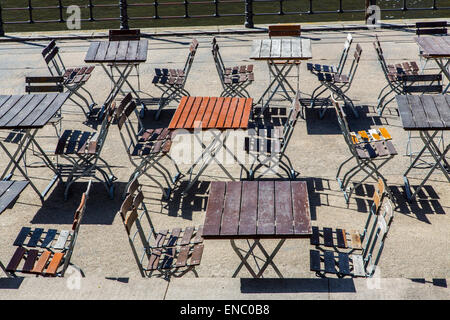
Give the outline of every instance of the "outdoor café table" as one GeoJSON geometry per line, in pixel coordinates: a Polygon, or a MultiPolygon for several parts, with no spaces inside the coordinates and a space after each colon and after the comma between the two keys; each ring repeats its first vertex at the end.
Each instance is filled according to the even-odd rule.
{"type": "Polygon", "coordinates": [[[273,261],[286,239],[308,237],[312,234],[310,210],[308,197],[307,184],[303,181],[233,181],[227,182],[215,181],[211,183],[203,230],[203,239],[217,239],[230,240],[233,249],[241,261],[233,276],[235,278],[244,265],[254,278],[260,278],[268,266],[271,265],[279,277],[283,277],[273,261]],[[257,274],[247,261],[256,247],[260,249],[266,259],[257,274]],[[254,240],[244,257],[234,242],[238,239],[254,240]],[[270,255],[259,241],[262,239],[272,239],[280,241],[270,255]]]}
{"type": "MultiPolygon", "coordinates": [[[[431,59],[435,60],[437,64],[449,82],[450,82],[450,74],[448,68],[450,61],[450,36],[424,36],[420,37],[416,37],[414,38],[417,43],[422,49],[422,56],[427,59],[431,59]]],[[[450,83],[449,83],[443,92],[445,94],[450,86],[450,83]]]]}
{"type": "Polygon", "coordinates": [[[250,59],[257,60],[263,60],[267,61],[269,72],[274,76],[269,85],[260,98],[256,103],[256,105],[262,104],[261,115],[268,106],[280,86],[290,102],[292,102],[292,97],[296,96],[296,91],[287,80],[287,76],[295,64],[303,60],[307,60],[312,58],[311,45],[310,39],[295,37],[286,38],[280,37],[275,38],[258,40],[253,40],[250,57],[250,59]],[[264,97],[268,95],[267,99],[264,104],[264,97]],[[274,86],[272,93],[269,92],[274,86]]]}
{"type": "Polygon", "coordinates": [[[13,174],[16,168],[28,181],[30,185],[39,196],[42,201],[59,176],[57,169],[38,143],[35,137],[38,130],[44,127],[60,109],[69,96],[69,93],[50,93],[48,94],[3,95],[0,95],[0,130],[16,131],[20,140],[17,143],[17,148],[14,153],[10,153],[5,145],[5,140],[0,140],[0,146],[11,160],[6,167],[0,178],[1,181],[8,175],[13,174]],[[45,164],[56,173],[44,191],[40,192],[31,180],[25,168],[21,167],[20,162],[31,145],[37,148],[39,155],[43,157],[45,164]]]}
{"type": "Polygon", "coordinates": [[[227,175],[232,180],[233,178],[218,159],[215,157],[220,149],[224,148],[227,152],[231,154],[241,167],[245,170],[244,166],[236,156],[225,145],[227,137],[233,132],[240,129],[247,130],[253,100],[252,98],[222,97],[201,97],[183,96],[175,112],[169,125],[170,130],[184,129],[196,133],[195,137],[202,147],[202,154],[196,159],[191,167],[188,171],[189,179],[188,185],[183,192],[186,193],[198,179],[213,159],[227,175]],[[202,134],[197,134],[203,130],[208,130],[213,136],[212,141],[206,146],[202,140],[202,134]],[[195,167],[201,162],[203,162],[194,177],[193,178],[195,167]]]}
{"type": "Polygon", "coordinates": [[[148,40],[124,40],[120,41],[98,41],[92,42],[87,52],[85,59],[85,63],[96,63],[101,65],[113,84],[111,91],[109,94],[102,107],[102,112],[105,110],[106,106],[110,105],[114,100],[119,92],[123,93],[122,88],[125,83],[127,84],[138,103],[142,105],[142,113],[145,109],[145,106],[137,92],[134,89],[127,79],[135,65],[145,62],[147,58],[148,40]],[[113,78],[112,69],[107,68],[110,66],[118,72],[119,76],[117,80],[113,78]]]}
{"type": "Polygon", "coordinates": [[[450,129],[450,95],[436,94],[438,95],[400,95],[396,96],[398,107],[404,130],[409,131],[419,131],[424,146],[404,174],[405,187],[408,200],[411,201],[420,190],[436,168],[440,168],[450,183],[450,167],[446,159],[446,154],[450,148],[450,144],[445,147],[445,144],[442,152],[434,141],[434,137],[441,131],[450,129]],[[417,189],[412,194],[407,176],[408,174],[426,150],[428,150],[435,162],[417,189]]]}

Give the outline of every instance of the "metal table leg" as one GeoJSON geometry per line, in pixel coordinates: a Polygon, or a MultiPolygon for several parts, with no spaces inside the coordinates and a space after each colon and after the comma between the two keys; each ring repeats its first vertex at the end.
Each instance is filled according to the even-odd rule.
{"type": "Polygon", "coordinates": [[[434,141],[434,137],[438,134],[439,131],[436,131],[431,134],[427,131],[420,131],[420,135],[424,143],[424,146],[415,159],[410,165],[409,167],[405,172],[403,176],[405,184],[406,194],[409,201],[413,200],[417,194],[422,188],[431,175],[435,169],[439,167],[446,177],[450,183],[450,174],[449,176],[450,167],[448,163],[445,158],[447,153],[450,149],[450,145],[447,146],[442,153],[434,141]],[[427,149],[436,162],[430,169],[425,177],[416,190],[412,194],[411,192],[410,185],[407,176],[410,171],[414,166],[421,156],[427,149]]]}

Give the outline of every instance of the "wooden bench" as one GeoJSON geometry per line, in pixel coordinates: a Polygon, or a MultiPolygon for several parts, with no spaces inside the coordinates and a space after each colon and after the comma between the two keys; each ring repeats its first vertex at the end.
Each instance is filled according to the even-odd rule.
{"type": "Polygon", "coordinates": [[[39,227],[35,228],[29,227],[22,227],[15,240],[12,246],[18,246],[5,269],[8,273],[15,274],[19,272],[39,275],[44,276],[63,276],[69,264],[75,245],[81,222],[85,212],[91,183],[89,180],[87,189],[83,194],[79,205],[75,213],[71,230],[66,230],[46,229],[39,227]],[[23,267],[19,268],[20,264],[23,267]],[[61,264],[64,267],[60,268],[61,264]]]}

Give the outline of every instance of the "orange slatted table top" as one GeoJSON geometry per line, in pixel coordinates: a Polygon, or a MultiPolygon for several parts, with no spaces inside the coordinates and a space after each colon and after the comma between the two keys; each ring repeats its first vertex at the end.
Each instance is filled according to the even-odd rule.
{"type": "Polygon", "coordinates": [[[201,97],[183,96],[177,109],[169,125],[169,129],[184,129],[191,130],[199,128],[204,129],[247,129],[251,110],[253,102],[253,98],[209,97],[201,97]]]}

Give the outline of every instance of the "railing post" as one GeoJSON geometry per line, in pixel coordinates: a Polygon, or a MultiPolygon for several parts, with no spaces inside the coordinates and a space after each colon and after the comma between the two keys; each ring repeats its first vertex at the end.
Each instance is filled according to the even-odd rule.
{"type": "Polygon", "coordinates": [[[5,33],[4,32],[3,24],[2,9],[1,2],[0,4],[0,36],[4,36],[5,33]]]}
{"type": "Polygon", "coordinates": [[[128,23],[127,4],[127,0],[119,0],[120,14],[120,29],[123,30],[128,30],[129,28],[128,23]]]}
{"type": "Polygon", "coordinates": [[[253,18],[253,0],[245,0],[245,27],[248,28],[252,28],[254,27],[253,18]]]}

